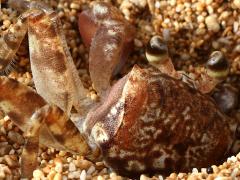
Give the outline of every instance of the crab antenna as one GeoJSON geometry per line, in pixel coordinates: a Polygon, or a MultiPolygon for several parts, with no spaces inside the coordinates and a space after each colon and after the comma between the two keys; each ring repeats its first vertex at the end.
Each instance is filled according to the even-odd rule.
{"type": "Polygon", "coordinates": [[[229,72],[229,64],[223,53],[220,51],[215,51],[210,55],[209,59],[206,64],[206,68],[205,72],[202,76],[202,79],[198,82],[196,82],[196,88],[200,90],[203,93],[207,93],[211,91],[216,85],[226,79],[227,76],[229,72]]]}
{"type": "Polygon", "coordinates": [[[163,41],[160,36],[153,36],[147,45],[145,54],[148,61],[151,65],[157,68],[163,73],[168,74],[168,75],[178,79],[181,77],[180,73],[179,73],[175,70],[174,66],[170,57],[169,57],[167,44],[163,42],[163,41]]]}

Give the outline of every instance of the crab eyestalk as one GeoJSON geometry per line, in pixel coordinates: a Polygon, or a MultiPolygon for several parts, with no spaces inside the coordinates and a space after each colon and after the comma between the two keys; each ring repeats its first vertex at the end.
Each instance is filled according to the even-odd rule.
{"type": "Polygon", "coordinates": [[[209,59],[206,64],[206,70],[205,74],[202,74],[202,79],[197,82],[196,81],[195,87],[201,91],[203,93],[208,93],[212,91],[218,83],[222,82],[227,76],[229,72],[229,65],[227,60],[222,52],[218,51],[214,51],[210,56],[209,59]]]}
{"type": "Polygon", "coordinates": [[[229,64],[224,55],[221,51],[214,51],[210,56],[210,57],[206,64],[206,71],[208,76],[217,80],[224,80],[227,76],[229,72],[229,64]]]}
{"type": "Polygon", "coordinates": [[[169,57],[167,44],[162,40],[160,36],[153,36],[147,45],[145,54],[148,61],[151,65],[157,68],[163,73],[168,74],[168,75],[178,79],[181,77],[180,73],[179,73],[175,70],[174,66],[170,57],[169,57]]]}
{"type": "Polygon", "coordinates": [[[164,63],[168,60],[169,56],[168,53],[168,49],[167,45],[163,42],[159,36],[153,36],[147,45],[146,50],[146,56],[149,63],[153,65],[156,64],[160,64],[164,63]]]}

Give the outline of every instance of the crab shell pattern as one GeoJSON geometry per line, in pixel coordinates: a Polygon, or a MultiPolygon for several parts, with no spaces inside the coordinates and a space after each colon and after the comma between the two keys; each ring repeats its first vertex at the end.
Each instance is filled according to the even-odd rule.
{"type": "Polygon", "coordinates": [[[121,81],[112,88],[117,88],[117,94],[109,94],[105,101],[107,103],[100,106],[89,113],[85,126],[86,130],[92,138],[101,148],[104,159],[110,167],[122,174],[129,175],[155,172],[168,173],[176,171],[187,171],[194,167],[200,168],[208,166],[222,160],[231,147],[234,138],[234,134],[236,127],[234,123],[230,124],[231,120],[221,112],[211,98],[190,87],[181,81],[172,78],[156,70],[142,69],[135,66],[128,76],[121,81]]]}

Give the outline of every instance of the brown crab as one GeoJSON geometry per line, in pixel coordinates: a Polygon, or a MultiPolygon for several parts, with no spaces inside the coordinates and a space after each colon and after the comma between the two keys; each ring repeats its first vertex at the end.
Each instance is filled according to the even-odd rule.
{"type": "Polygon", "coordinates": [[[117,9],[105,3],[95,3],[92,9],[82,12],[79,17],[80,32],[84,42],[90,48],[89,63],[90,75],[95,89],[101,97],[99,102],[93,101],[87,97],[87,91],[83,86],[79,78],[64,37],[60,21],[56,13],[49,7],[41,2],[20,0],[9,0],[9,6],[23,12],[17,21],[0,40],[0,61],[3,73],[11,66],[11,62],[25,35],[28,32],[31,67],[36,91],[4,76],[0,77],[0,108],[24,133],[26,140],[21,159],[21,167],[22,177],[31,177],[33,169],[37,166],[37,156],[39,143],[76,154],[82,155],[92,160],[102,159],[114,170],[124,175],[133,176],[143,173],[168,173],[172,171],[185,171],[195,167],[203,167],[217,162],[229,152],[235,140],[236,122],[224,115],[211,98],[204,94],[212,90],[219,80],[227,75],[229,65],[221,52],[213,52],[207,65],[207,70],[200,81],[194,81],[185,73],[175,71],[166,46],[157,35],[151,39],[146,52],[147,59],[154,67],[143,69],[135,65],[131,71],[112,86],[110,86],[111,77],[120,69],[129,52],[134,35],[134,29],[123,17],[117,9]],[[73,107],[78,112],[73,115],[73,107]]]}

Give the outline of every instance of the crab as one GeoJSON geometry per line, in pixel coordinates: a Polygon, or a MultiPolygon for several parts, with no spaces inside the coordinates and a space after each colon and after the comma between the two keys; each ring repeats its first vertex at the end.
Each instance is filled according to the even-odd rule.
{"type": "Polygon", "coordinates": [[[95,3],[91,9],[82,12],[79,16],[79,28],[84,44],[90,48],[89,59],[89,69],[94,88],[100,97],[99,101],[93,100],[87,96],[87,92],[80,79],[67,45],[60,21],[56,12],[42,2],[21,0],[8,0],[9,5],[22,13],[16,22],[0,40],[0,62],[3,74],[10,68],[15,55],[24,37],[28,33],[30,61],[35,90],[5,76],[0,76],[0,110],[7,115],[24,133],[26,139],[21,158],[21,177],[31,178],[33,170],[38,166],[37,159],[39,144],[81,155],[93,161],[102,160],[111,168],[122,175],[132,177],[144,173],[160,173],[165,174],[175,171],[187,171],[194,167],[205,167],[218,162],[230,152],[236,140],[236,131],[239,123],[225,115],[218,107],[211,97],[206,94],[228,75],[228,63],[222,52],[213,52],[206,65],[206,71],[202,74],[202,78],[196,81],[186,73],[175,70],[166,45],[159,36],[152,37],[146,49],[146,57],[150,64],[149,68],[141,68],[135,64],[130,72],[112,85],[110,80],[120,71],[130,52],[135,31],[134,27],[126,21],[117,8],[105,3],[95,3]]]}

